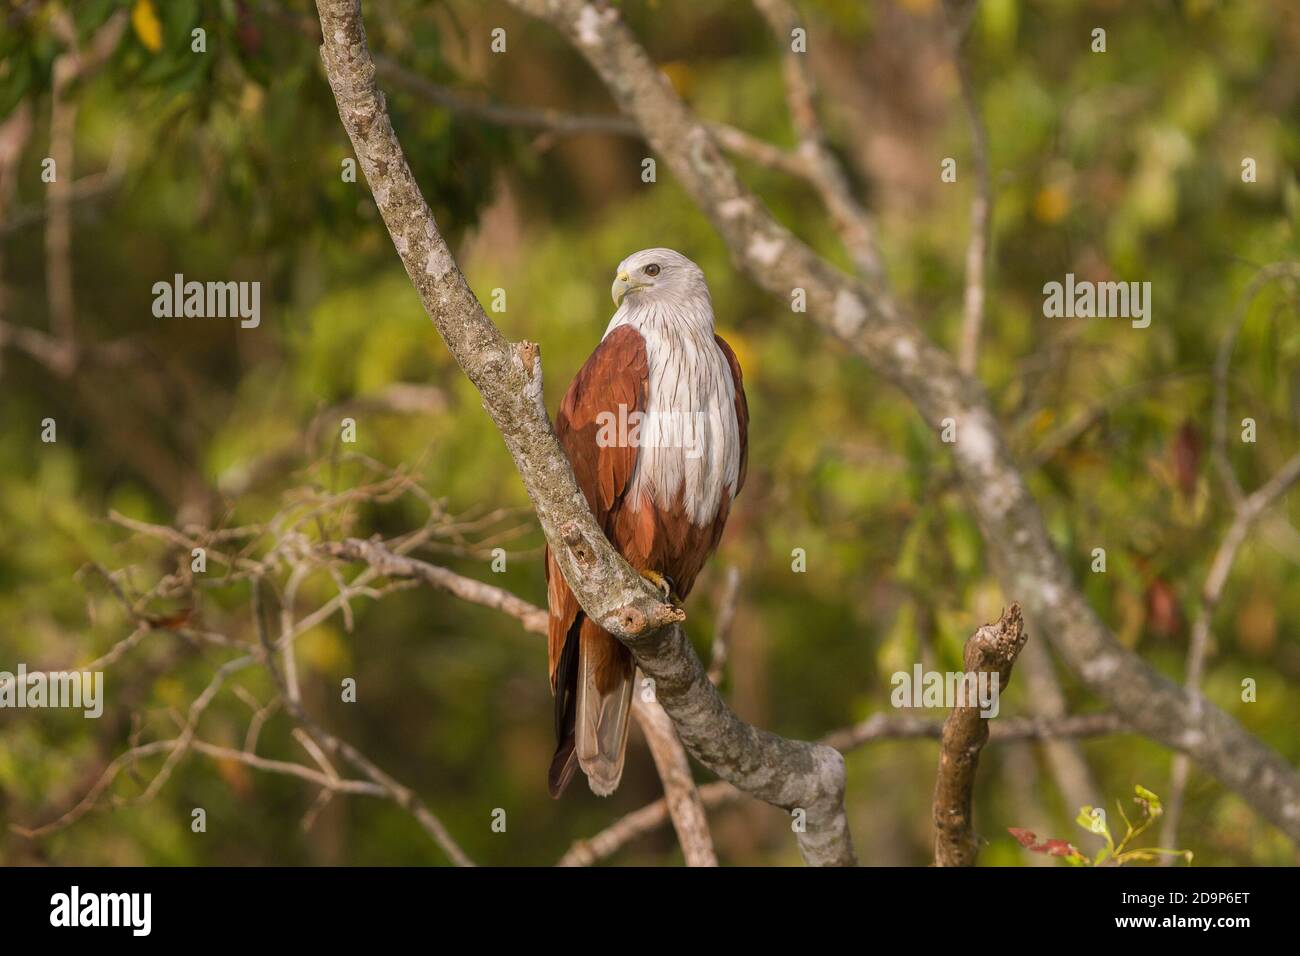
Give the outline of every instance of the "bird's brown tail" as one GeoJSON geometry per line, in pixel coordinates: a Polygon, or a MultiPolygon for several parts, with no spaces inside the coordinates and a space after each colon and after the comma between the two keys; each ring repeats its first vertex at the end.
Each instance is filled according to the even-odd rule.
{"type": "Polygon", "coordinates": [[[626,751],[635,678],[635,660],[623,645],[602,629],[587,620],[581,631],[577,687],[577,703],[575,719],[575,751],[578,762],[587,777],[591,791],[601,797],[613,794],[621,779],[626,751]]]}
{"type": "Polygon", "coordinates": [[[556,679],[554,711],[557,746],[548,773],[548,788],[552,798],[558,798],[568,786],[578,766],[575,750],[575,727],[577,704],[577,691],[579,671],[578,662],[581,626],[584,615],[580,612],[567,634],[556,671],[556,679]]]}
{"type": "Polygon", "coordinates": [[[580,613],[568,632],[556,672],[555,723],[557,745],[548,773],[548,786],[552,797],[558,798],[567,787],[579,765],[587,777],[590,789],[599,796],[609,796],[620,783],[625,758],[635,677],[635,663],[630,653],[614,638],[580,613]]]}

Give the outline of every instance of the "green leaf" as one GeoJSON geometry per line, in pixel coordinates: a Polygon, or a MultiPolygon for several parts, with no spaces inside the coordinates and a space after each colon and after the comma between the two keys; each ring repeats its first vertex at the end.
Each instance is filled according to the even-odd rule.
{"type": "Polygon", "coordinates": [[[1155,794],[1138,784],[1135,788],[1136,797],[1134,801],[1142,805],[1152,818],[1163,814],[1163,806],[1159,797],[1155,794]]]}

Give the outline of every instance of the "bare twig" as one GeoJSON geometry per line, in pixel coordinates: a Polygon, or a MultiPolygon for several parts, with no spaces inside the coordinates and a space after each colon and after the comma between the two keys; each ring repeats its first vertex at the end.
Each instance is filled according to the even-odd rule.
{"type": "MultiPolygon", "coordinates": [[[[251,590],[254,619],[263,651],[262,660],[280,692],[285,709],[294,716],[302,727],[323,750],[342,758],[384,790],[392,801],[412,815],[457,866],[474,866],[472,862],[442,823],[413,791],[389,775],[353,746],[325,730],[306,711],[299,700],[291,697],[275,660],[276,652],[267,635],[260,602],[260,582],[255,580],[251,590]]],[[[281,634],[280,640],[293,633],[291,629],[281,634]]]]}
{"type": "Polygon", "coordinates": [[[74,179],[75,133],[77,104],[68,91],[77,83],[86,79],[101,68],[118,44],[126,26],[127,12],[119,9],[99,28],[84,51],[77,46],[75,26],[68,12],[58,9],[52,22],[68,49],[56,57],[52,69],[50,136],[50,155],[55,165],[55,177],[48,185],[48,215],[45,235],[47,292],[51,313],[51,327],[63,349],[59,364],[76,364],[76,327],[71,248],[72,234],[71,220],[74,179]]]}
{"type": "MultiPolygon", "coordinates": [[[[1194,713],[1200,713],[1205,702],[1199,691],[1205,658],[1210,644],[1212,619],[1238,551],[1252,526],[1300,477],[1300,455],[1294,456],[1267,482],[1247,497],[1232,467],[1227,450],[1227,413],[1230,370],[1237,337],[1256,298],[1269,283],[1285,279],[1300,280],[1300,263],[1278,262],[1261,268],[1247,284],[1238,307],[1220,341],[1213,370],[1214,402],[1211,442],[1211,458],[1233,507],[1233,519],[1216,552],[1202,589],[1189,643],[1185,679],[1194,713]]],[[[1175,846],[1191,764],[1184,753],[1178,753],[1172,762],[1170,788],[1161,829],[1161,841],[1164,846],[1175,846]]]]}
{"type": "Polygon", "coordinates": [[[1227,417],[1231,363],[1238,335],[1256,298],[1270,283],[1288,278],[1295,282],[1300,280],[1300,263],[1283,261],[1270,264],[1258,270],[1246,286],[1239,305],[1220,341],[1213,370],[1214,392],[1214,405],[1211,444],[1211,457],[1234,506],[1245,494],[1227,455],[1227,417]]]}
{"type": "MultiPolygon", "coordinates": [[[[1201,591],[1198,611],[1194,620],[1188,649],[1185,684],[1193,699],[1193,706],[1199,708],[1205,702],[1199,690],[1211,637],[1212,620],[1238,552],[1252,527],[1272,505],[1300,480],[1300,452],[1293,456],[1263,485],[1248,496],[1238,499],[1232,521],[1215,554],[1201,591]]],[[[1171,782],[1161,834],[1161,845],[1176,846],[1190,764],[1185,754],[1176,754],[1171,767],[1171,782]]]]}
{"type": "Polygon", "coordinates": [[[805,176],[818,192],[859,274],[873,285],[882,285],[886,279],[875,237],[871,216],[855,197],[844,170],[829,146],[816,107],[816,84],[807,65],[807,53],[793,50],[792,31],[801,25],[794,7],[785,0],[753,0],[781,46],[787,103],[800,143],[798,154],[805,164],[805,176]]]}
{"type": "Polygon", "coordinates": [[[963,314],[959,352],[959,366],[964,373],[974,376],[977,366],[986,295],[986,279],[992,198],[986,131],[970,67],[962,51],[964,28],[979,0],[945,0],[950,47],[969,129],[975,182],[970,211],[970,231],[966,254],[963,314]]]}
{"type": "Polygon", "coordinates": [[[347,539],[341,542],[325,542],[318,549],[333,557],[365,562],[371,569],[384,576],[415,578],[464,600],[498,610],[518,619],[526,629],[538,633],[546,633],[547,611],[524,601],[508,591],[458,574],[440,566],[419,560],[394,554],[377,541],[347,539]]]}
{"type": "MultiPolygon", "coordinates": [[[[687,864],[691,866],[717,866],[717,860],[684,750],[671,722],[656,701],[644,701],[639,693],[634,698],[634,713],[645,735],[669,802],[670,815],[675,825],[687,864]]],[[[384,575],[415,578],[466,601],[494,609],[515,618],[528,631],[542,635],[546,634],[548,613],[501,588],[459,575],[447,569],[418,560],[394,555],[379,542],[351,540],[323,545],[321,549],[332,556],[367,562],[371,570],[384,575]]]]}
{"type": "MultiPolygon", "coordinates": [[[[978,701],[969,700],[955,705],[944,723],[939,764],[934,796],[935,862],[936,866],[974,866],[979,846],[972,825],[972,807],[975,776],[979,755],[989,735],[988,719],[982,715],[978,701]]],[[[1009,680],[1014,663],[1027,638],[1020,606],[1013,603],[995,624],[981,626],[965,645],[965,672],[970,675],[988,674],[996,677],[999,693],[1009,680]]]]}
{"type": "MultiPolygon", "coordinates": [[[[123,163],[114,161],[106,170],[81,176],[71,183],[64,198],[66,203],[77,205],[101,198],[111,193],[121,184],[124,172],[123,163]]],[[[0,220],[0,238],[12,235],[22,230],[47,220],[51,213],[52,207],[47,204],[20,209],[0,220]]]]}
{"type": "Polygon", "coordinates": [[[670,718],[654,699],[647,700],[638,692],[634,697],[634,711],[644,735],[665,791],[665,799],[687,866],[717,867],[718,862],[703,805],[691,774],[687,757],[670,718]]]}
{"type": "Polygon", "coordinates": [[[726,573],[724,588],[715,620],[714,631],[708,674],[710,681],[716,685],[720,683],[724,675],[727,663],[730,635],[735,619],[738,603],[740,572],[736,566],[729,566],[726,573]]]}

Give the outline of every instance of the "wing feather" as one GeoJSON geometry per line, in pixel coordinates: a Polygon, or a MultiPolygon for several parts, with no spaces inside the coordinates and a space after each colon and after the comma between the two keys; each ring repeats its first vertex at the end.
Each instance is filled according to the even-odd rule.
{"type": "Polygon", "coordinates": [[[728,363],[734,383],[735,405],[738,425],[739,445],[739,467],[736,491],[737,496],[744,484],[747,472],[747,435],[749,416],[747,401],[743,385],[743,374],[737,358],[731,347],[722,337],[715,334],[715,341],[728,363]]]}
{"type": "MultiPolygon", "coordinates": [[[[548,653],[552,691],[556,693],[557,752],[551,775],[552,796],[558,796],[572,774],[574,751],[594,790],[606,794],[616,788],[622,769],[635,668],[630,653],[612,636],[584,617],[549,548],[546,557],[549,608],[548,653]]],[[[608,414],[616,424],[645,409],[649,374],[644,338],[634,328],[623,326],[608,334],[581,369],[567,390],[556,418],[556,434],[571,463],[580,489],[602,530],[609,536],[636,468],[638,448],[626,443],[597,441],[608,414]]]]}

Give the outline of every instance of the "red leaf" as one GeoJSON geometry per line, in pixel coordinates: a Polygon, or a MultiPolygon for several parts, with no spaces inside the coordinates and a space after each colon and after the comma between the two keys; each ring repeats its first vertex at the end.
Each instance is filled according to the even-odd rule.
{"type": "Polygon", "coordinates": [[[1008,832],[1023,846],[1027,848],[1032,848],[1035,843],[1037,838],[1035,833],[1026,829],[1018,828],[1008,828],[1008,832]]]}
{"type": "Polygon", "coordinates": [[[1189,421],[1183,424],[1176,434],[1172,444],[1172,454],[1175,477],[1180,490],[1185,498],[1190,498],[1195,489],[1202,455],[1202,444],[1199,432],[1193,423],[1189,421]]]}
{"type": "Polygon", "coordinates": [[[1148,586],[1145,598],[1148,628],[1153,635],[1166,638],[1177,636],[1183,630],[1183,618],[1177,594],[1172,584],[1157,576],[1148,586]]]}
{"type": "Polygon", "coordinates": [[[1070,857],[1079,853],[1068,841],[1057,839],[1052,839],[1040,842],[1034,832],[1020,828],[1008,828],[1008,832],[1025,848],[1033,852],[1063,857],[1070,857]]]}

